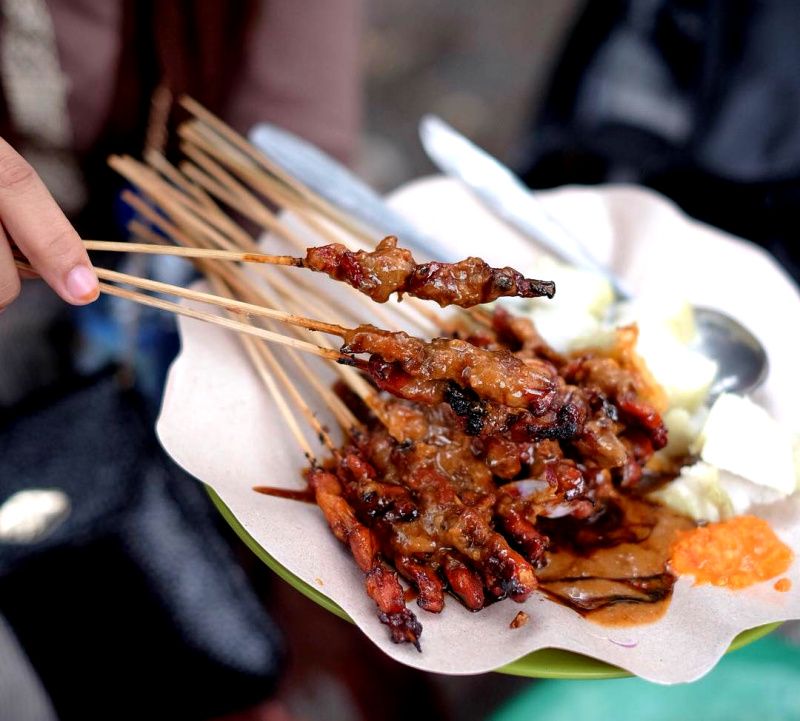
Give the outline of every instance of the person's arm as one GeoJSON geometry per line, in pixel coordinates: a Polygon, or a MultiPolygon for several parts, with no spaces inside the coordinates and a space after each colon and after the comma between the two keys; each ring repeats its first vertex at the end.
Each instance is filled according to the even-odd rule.
{"type": "Polygon", "coordinates": [[[98,281],[80,238],[60,209],[34,170],[10,145],[0,138],[0,310],[14,302],[20,291],[20,276],[15,265],[11,247],[12,242],[22,251],[39,274],[60,297],[71,304],[80,305],[94,301],[99,294],[98,281]]]}
{"type": "Polygon", "coordinates": [[[302,136],[342,160],[351,160],[355,148],[360,123],[362,82],[361,57],[361,36],[364,6],[363,0],[338,0],[334,3],[315,0],[261,0],[258,13],[250,30],[244,62],[225,113],[225,120],[245,134],[255,122],[272,122],[302,136]]]}

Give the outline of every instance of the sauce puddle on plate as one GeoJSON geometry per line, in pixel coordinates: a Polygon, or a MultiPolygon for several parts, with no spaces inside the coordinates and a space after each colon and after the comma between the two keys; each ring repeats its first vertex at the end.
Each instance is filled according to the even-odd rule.
{"type": "Polygon", "coordinates": [[[546,530],[551,536],[551,547],[545,567],[539,570],[540,589],[552,599],[575,610],[596,623],[609,626],[628,626],[650,623],[661,617],[667,609],[675,578],[668,568],[670,550],[678,533],[694,528],[693,521],[673,513],[666,508],[630,497],[622,497],[610,503],[603,515],[590,524],[582,522],[565,529],[565,518],[546,530]]]}

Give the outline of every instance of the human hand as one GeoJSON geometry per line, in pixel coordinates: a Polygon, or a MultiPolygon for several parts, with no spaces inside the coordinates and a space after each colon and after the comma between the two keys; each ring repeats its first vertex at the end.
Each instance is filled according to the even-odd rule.
{"type": "Polygon", "coordinates": [[[34,269],[61,298],[74,305],[83,305],[95,300],[99,293],[98,281],[82,241],[34,170],[10,145],[0,138],[0,312],[18,297],[21,285],[20,275],[15,265],[11,244],[15,244],[27,258],[34,269]]]}

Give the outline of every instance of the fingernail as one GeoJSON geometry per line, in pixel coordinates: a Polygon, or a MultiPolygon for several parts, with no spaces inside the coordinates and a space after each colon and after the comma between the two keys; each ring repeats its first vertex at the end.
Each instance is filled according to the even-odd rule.
{"type": "Polygon", "coordinates": [[[88,302],[95,299],[98,296],[99,290],[97,277],[91,269],[84,265],[78,265],[71,270],[67,276],[66,285],[67,292],[75,302],[88,302]]]}

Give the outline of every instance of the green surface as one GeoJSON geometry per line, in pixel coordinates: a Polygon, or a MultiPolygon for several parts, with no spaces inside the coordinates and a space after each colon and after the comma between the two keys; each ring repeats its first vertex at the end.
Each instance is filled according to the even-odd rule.
{"type": "Polygon", "coordinates": [[[713,721],[795,721],[800,719],[800,648],[773,636],[723,659],[711,673],[694,683],[666,687],[631,678],[608,681],[578,681],[567,684],[557,681],[547,681],[532,685],[490,717],[488,721],[629,721],[682,721],[686,720],[713,721]]]}
{"type": "MultiPolygon", "coordinates": [[[[508,674],[533,678],[560,679],[612,679],[630,676],[628,672],[610,664],[572,652],[555,649],[541,649],[496,670],[508,674]]],[[[211,488],[206,486],[208,493],[218,510],[243,542],[272,570],[285,581],[316,603],[343,619],[350,621],[348,615],[335,603],[323,594],[293,574],[265,551],[242,526],[231,511],[211,488]]],[[[768,634],[781,624],[769,624],[745,631],[735,638],[728,651],[736,650],[768,634]]]]}

